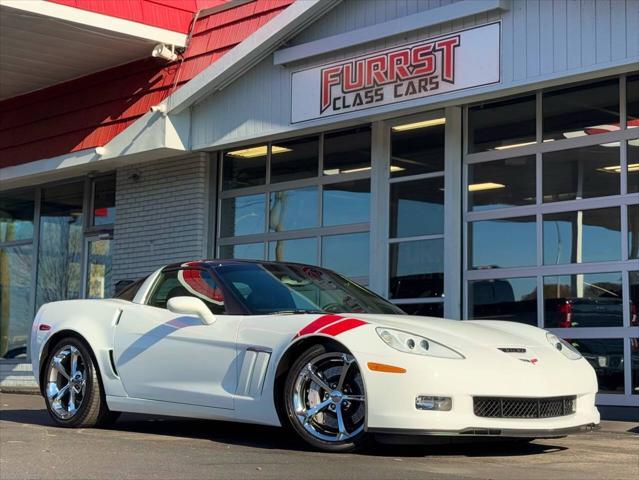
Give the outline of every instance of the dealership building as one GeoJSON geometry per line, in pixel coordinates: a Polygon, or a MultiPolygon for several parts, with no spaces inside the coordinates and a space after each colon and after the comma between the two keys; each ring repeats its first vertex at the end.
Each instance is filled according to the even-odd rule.
{"type": "Polygon", "coordinates": [[[65,299],[110,297],[117,288],[168,263],[201,258],[246,258],[303,262],[333,268],[396,303],[409,314],[460,319],[501,319],[541,326],[571,341],[596,368],[600,389],[597,401],[604,411],[636,416],[639,400],[639,0],[596,1],[548,0],[123,0],[115,3],[74,0],[0,0],[0,388],[31,388],[29,338],[33,315],[43,303],[65,299]]]}

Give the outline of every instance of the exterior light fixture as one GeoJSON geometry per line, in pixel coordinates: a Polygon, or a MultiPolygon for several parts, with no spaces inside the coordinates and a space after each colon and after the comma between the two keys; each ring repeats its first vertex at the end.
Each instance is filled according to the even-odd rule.
{"type": "Polygon", "coordinates": [[[440,125],[444,125],[446,122],[446,118],[435,118],[437,119],[426,120],[424,121],[411,123],[392,127],[392,131],[399,132],[411,130],[423,128],[440,125]]]}
{"type": "Polygon", "coordinates": [[[158,43],[153,49],[151,55],[155,58],[160,58],[166,60],[167,62],[171,62],[176,61],[178,57],[175,51],[175,47],[172,45],[167,45],[163,43],[158,43]]]}
{"type": "MultiPolygon", "coordinates": [[[[615,166],[612,166],[604,167],[597,170],[608,173],[621,173],[621,168],[620,164],[615,166]]],[[[628,172],[635,172],[639,171],[639,163],[634,163],[632,164],[628,164],[627,169],[628,172]]]]}
{"type": "MultiPolygon", "coordinates": [[[[265,145],[262,146],[260,146],[243,149],[227,152],[227,155],[235,157],[248,158],[252,158],[257,157],[266,156],[269,148],[265,145]]],[[[271,154],[276,154],[288,152],[292,151],[292,149],[284,147],[273,145],[271,148],[271,154]]]]}
{"type": "Polygon", "coordinates": [[[95,148],[95,154],[99,156],[103,156],[106,152],[106,150],[104,147],[100,146],[95,148]]]}
{"type": "Polygon", "coordinates": [[[468,185],[468,191],[470,192],[474,192],[488,190],[505,188],[505,185],[497,183],[490,182],[486,182],[484,183],[472,184],[468,185]]]}
{"type": "Polygon", "coordinates": [[[499,146],[494,148],[496,150],[505,150],[513,148],[521,147],[531,145],[533,145],[537,142],[533,141],[529,141],[531,142],[525,142],[521,143],[511,144],[499,146]]]}

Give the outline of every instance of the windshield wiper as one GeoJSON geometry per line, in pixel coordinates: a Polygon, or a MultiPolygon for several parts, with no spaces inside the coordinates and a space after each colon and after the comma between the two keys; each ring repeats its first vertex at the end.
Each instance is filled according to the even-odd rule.
{"type": "Polygon", "coordinates": [[[325,312],[321,310],[305,309],[295,309],[291,310],[283,310],[274,312],[270,312],[269,315],[283,315],[304,314],[310,314],[325,313],[325,312]]]}

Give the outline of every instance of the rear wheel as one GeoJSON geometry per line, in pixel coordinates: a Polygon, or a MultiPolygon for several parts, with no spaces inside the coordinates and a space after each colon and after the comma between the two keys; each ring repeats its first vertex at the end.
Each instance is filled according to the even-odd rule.
{"type": "Polygon", "coordinates": [[[52,349],[44,365],[45,399],[48,411],[51,417],[58,425],[66,427],[90,427],[112,423],[119,414],[108,410],[103,391],[96,366],[88,349],[82,341],[74,337],[68,337],[60,340],[52,349]]]}
{"type": "Polygon", "coordinates": [[[365,427],[366,400],[363,382],[358,365],[353,356],[345,352],[328,349],[320,344],[306,350],[293,365],[286,379],[284,399],[286,411],[290,424],[299,436],[313,447],[327,451],[340,452],[351,451],[363,445],[366,438],[365,427]]]}

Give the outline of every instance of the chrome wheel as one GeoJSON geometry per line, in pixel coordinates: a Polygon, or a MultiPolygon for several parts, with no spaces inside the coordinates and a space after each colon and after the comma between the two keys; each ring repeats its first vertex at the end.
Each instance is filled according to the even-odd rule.
{"type": "Polygon", "coordinates": [[[360,434],[364,430],[365,410],[365,392],[359,368],[353,356],[338,351],[320,355],[308,362],[300,371],[295,380],[291,401],[295,417],[301,426],[314,438],[327,442],[344,442],[360,434]]]}
{"type": "Polygon", "coordinates": [[[66,345],[58,349],[51,359],[48,370],[46,392],[51,410],[60,419],[67,420],[75,416],[84,400],[87,380],[87,365],[80,351],[72,345],[66,345]]]}

